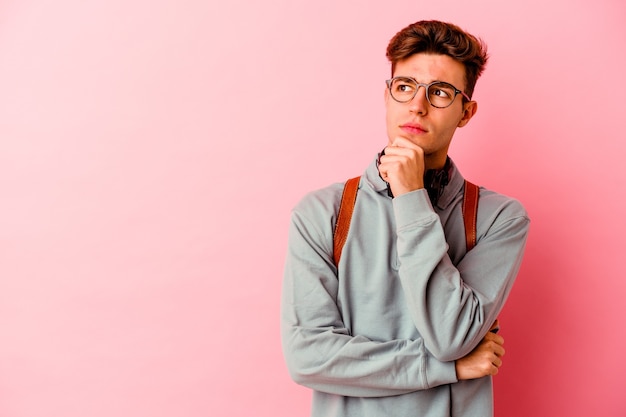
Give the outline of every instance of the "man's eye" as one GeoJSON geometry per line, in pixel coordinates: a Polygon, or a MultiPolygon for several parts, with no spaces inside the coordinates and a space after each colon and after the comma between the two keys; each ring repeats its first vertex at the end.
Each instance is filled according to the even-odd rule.
{"type": "Polygon", "coordinates": [[[397,84],[396,89],[399,92],[406,93],[411,92],[413,91],[413,87],[409,84],[397,84]]]}
{"type": "Polygon", "coordinates": [[[442,89],[433,89],[432,94],[438,97],[444,98],[448,98],[452,97],[452,95],[449,91],[442,89]]]}

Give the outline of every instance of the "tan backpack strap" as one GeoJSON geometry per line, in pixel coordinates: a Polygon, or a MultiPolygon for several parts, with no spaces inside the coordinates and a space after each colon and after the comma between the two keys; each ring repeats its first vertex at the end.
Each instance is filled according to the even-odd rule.
{"type": "Polygon", "coordinates": [[[466,242],[466,247],[468,252],[476,245],[477,231],[476,232],[477,224],[477,212],[479,193],[479,187],[469,181],[465,180],[464,198],[462,211],[465,230],[466,242]]]}
{"type": "Polygon", "coordinates": [[[356,197],[360,180],[360,176],[347,180],[345,184],[335,227],[333,247],[333,257],[335,266],[338,266],[343,247],[346,241],[356,200],[356,197]]]}

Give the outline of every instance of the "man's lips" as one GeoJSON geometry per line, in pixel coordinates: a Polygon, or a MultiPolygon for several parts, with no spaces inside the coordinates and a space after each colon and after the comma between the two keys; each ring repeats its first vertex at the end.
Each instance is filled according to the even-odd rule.
{"type": "Polygon", "coordinates": [[[416,134],[426,133],[427,131],[424,127],[419,124],[411,123],[407,123],[400,126],[400,128],[404,131],[409,133],[416,134]]]}

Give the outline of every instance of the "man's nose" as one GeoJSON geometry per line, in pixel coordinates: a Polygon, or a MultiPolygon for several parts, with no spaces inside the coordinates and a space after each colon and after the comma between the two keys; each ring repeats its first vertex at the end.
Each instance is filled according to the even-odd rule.
{"type": "Polygon", "coordinates": [[[414,112],[419,114],[423,114],[427,113],[430,105],[427,99],[427,87],[420,85],[418,85],[416,93],[412,100],[409,102],[410,110],[414,112]]]}

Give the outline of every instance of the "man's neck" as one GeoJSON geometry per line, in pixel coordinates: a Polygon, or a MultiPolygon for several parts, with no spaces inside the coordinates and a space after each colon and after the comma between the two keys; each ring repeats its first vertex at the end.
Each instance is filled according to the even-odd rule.
{"type": "Polygon", "coordinates": [[[424,174],[424,185],[434,207],[437,203],[439,198],[443,193],[445,187],[449,181],[450,159],[446,157],[446,159],[439,169],[427,169],[424,174]]]}
{"type": "Polygon", "coordinates": [[[448,158],[447,154],[442,156],[436,155],[438,156],[432,155],[424,155],[424,163],[425,171],[432,170],[436,170],[443,169],[448,163],[448,158]]]}

